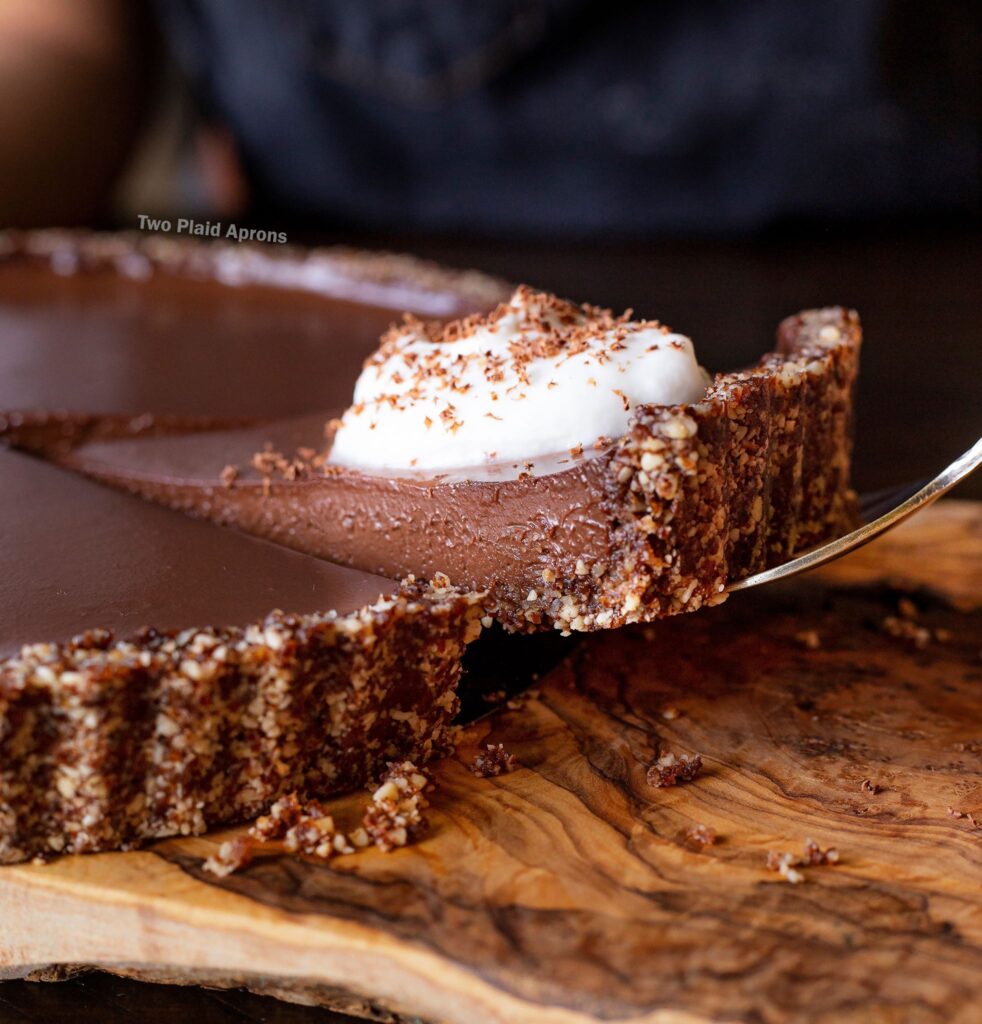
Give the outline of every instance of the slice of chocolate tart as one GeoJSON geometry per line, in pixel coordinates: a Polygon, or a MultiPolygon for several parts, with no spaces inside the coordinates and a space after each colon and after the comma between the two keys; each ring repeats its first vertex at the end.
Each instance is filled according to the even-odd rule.
{"type": "Polygon", "coordinates": [[[174,436],[127,438],[125,423],[31,416],[7,425],[7,441],[40,452],[83,474],[182,511],[342,564],[391,576],[444,573],[458,585],[489,590],[489,608],[507,628],[528,631],[552,626],[564,631],[606,628],[693,610],[725,599],[727,585],[849,528],[854,518],[854,497],[849,484],[853,393],[862,334],[856,313],[837,307],[803,312],[781,323],[776,348],[748,370],[716,376],[699,401],[673,405],[637,405],[623,434],[594,450],[568,452],[549,469],[506,476],[485,465],[480,473],[370,472],[331,463],[324,436],[324,413],[241,429],[174,436]]]}
{"type": "Polygon", "coordinates": [[[421,763],[446,747],[464,646],[480,631],[480,611],[473,597],[439,584],[403,584],[339,566],[207,524],[115,492],[22,454],[0,451],[0,534],[4,559],[0,582],[0,863],[50,855],[126,848],[157,837],[201,832],[211,826],[253,817],[290,790],[313,796],[362,785],[382,772],[387,761],[407,758],[421,763]]]}

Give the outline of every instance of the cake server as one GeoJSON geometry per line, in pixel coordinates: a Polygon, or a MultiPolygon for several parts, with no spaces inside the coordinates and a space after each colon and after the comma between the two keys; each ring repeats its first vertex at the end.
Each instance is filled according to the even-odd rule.
{"type": "Polygon", "coordinates": [[[969,475],[982,464],[982,437],[973,446],[957,458],[936,476],[861,495],[859,499],[861,525],[849,533],[816,547],[793,559],[730,584],[726,590],[733,592],[788,578],[832,561],[859,547],[896,526],[914,514],[932,503],[969,475]]]}

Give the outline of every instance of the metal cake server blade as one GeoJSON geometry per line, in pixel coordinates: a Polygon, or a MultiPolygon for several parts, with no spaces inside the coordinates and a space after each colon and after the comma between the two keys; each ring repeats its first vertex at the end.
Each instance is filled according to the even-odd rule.
{"type": "MultiPolygon", "coordinates": [[[[486,632],[469,650],[465,658],[466,674],[460,693],[462,708],[457,720],[458,724],[469,724],[490,715],[532,686],[538,678],[560,663],[571,651],[583,634],[563,638],[554,631],[527,635],[511,635],[496,627],[486,632]]],[[[982,439],[934,477],[860,495],[859,502],[862,525],[853,531],[815,548],[787,562],[729,585],[728,592],[740,591],[793,576],[836,559],[892,528],[936,500],[982,464],[982,443],[982,439]]]]}
{"type": "Polygon", "coordinates": [[[982,437],[975,444],[934,477],[862,495],[859,500],[862,525],[849,533],[816,547],[789,561],[730,584],[726,590],[735,592],[788,578],[832,561],[859,547],[896,526],[914,514],[932,503],[969,475],[982,464],[982,437]]]}

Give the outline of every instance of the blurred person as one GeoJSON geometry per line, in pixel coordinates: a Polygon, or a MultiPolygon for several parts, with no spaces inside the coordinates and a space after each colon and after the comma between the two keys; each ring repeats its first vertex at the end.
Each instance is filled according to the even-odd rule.
{"type": "Polygon", "coordinates": [[[164,51],[180,64],[208,132],[203,165],[225,195],[242,181],[251,214],[315,226],[503,234],[579,235],[746,231],[789,217],[839,218],[979,212],[979,6],[941,0],[929,6],[868,0],[710,2],[587,0],[241,0],[0,0],[0,225],[92,221],[103,213],[145,121],[164,51]]]}

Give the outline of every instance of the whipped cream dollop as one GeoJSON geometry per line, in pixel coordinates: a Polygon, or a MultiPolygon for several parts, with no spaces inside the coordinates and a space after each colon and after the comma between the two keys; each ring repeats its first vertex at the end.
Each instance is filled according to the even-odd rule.
{"type": "Polygon", "coordinates": [[[635,405],[692,403],[703,397],[710,377],[698,363],[691,340],[653,321],[630,321],[630,312],[616,318],[609,310],[577,305],[523,286],[493,312],[444,325],[425,323],[408,316],[384,336],[379,349],[367,361],[355,387],[353,402],[336,426],[330,462],[368,471],[421,471],[480,478],[562,470],[574,460],[600,451],[625,432],[635,405]]]}

